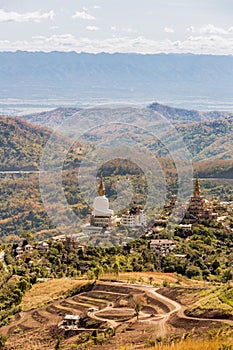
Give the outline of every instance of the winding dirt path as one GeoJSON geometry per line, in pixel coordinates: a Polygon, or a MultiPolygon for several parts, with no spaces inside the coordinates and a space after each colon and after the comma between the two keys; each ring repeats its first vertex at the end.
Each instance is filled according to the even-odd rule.
{"type": "Polygon", "coordinates": [[[111,305],[113,304],[111,303],[109,303],[106,307],[98,311],[94,312],[89,312],[88,315],[90,318],[104,322],[107,322],[112,328],[116,328],[119,324],[119,323],[113,320],[112,320],[98,316],[98,312],[104,312],[110,310],[114,309],[113,308],[111,305]]]}
{"type": "MultiPolygon", "coordinates": [[[[144,285],[140,286],[135,284],[130,286],[134,287],[132,288],[145,292],[148,296],[153,296],[154,299],[166,305],[170,311],[164,314],[158,314],[153,318],[147,318],[146,320],[140,319],[141,322],[157,323],[160,330],[160,336],[165,336],[167,332],[166,328],[166,324],[172,315],[177,314],[178,317],[184,319],[196,321],[201,321],[218,322],[225,323],[233,325],[233,320],[223,319],[207,318],[203,318],[188,316],[183,312],[187,309],[179,303],[157,292],[159,288],[155,288],[150,286],[144,285]]],[[[127,283],[114,282],[114,285],[125,286],[129,287],[127,283]]],[[[110,320],[105,319],[106,322],[110,320]]]]}
{"type": "Polygon", "coordinates": [[[147,285],[143,285],[114,282],[98,282],[98,289],[94,290],[95,294],[99,290],[103,295],[103,299],[96,298],[97,304],[93,296],[93,301],[90,295],[83,293],[79,295],[65,299],[61,299],[37,309],[25,312],[21,312],[9,325],[1,328],[1,334],[9,336],[14,330],[21,329],[22,333],[31,330],[31,332],[41,332],[50,327],[57,325],[62,319],[64,314],[79,314],[88,310],[88,307],[100,307],[99,310],[88,314],[89,317],[99,321],[108,323],[109,326],[116,329],[119,337],[121,329],[136,324],[138,319],[134,316],[126,321],[121,321],[116,318],[112,320],[108,314],[109,310],[114,317],[114,307],[118,310],[118,306],[114,303],[119,299],[114,299],[108,302],[104,297],[105,293],[118,294],[120,298],[128,297],[131,294],[141,294],[145,293],[148,298],[148,306],[152,307],[141,311],[139,317],[138,325],[146,328],[147,325],[152,328],[155,326],[157,336],[165,337],[168,333],[173,320],[172,315],[179,319],[174,318],[177,324],[183,320],[201,322],[199,321],[212,322],[219,322],[233,325],[233,320],[192,317],[185,315],[186,308],[179,303],[159,293],[157,288],[147,285]],[[102,308],[103,304],[104,300],[106,306],[102,308]],[[102,315],[103,312],[107,313],[102,315]],[[102,285],[101,289],[99,285],[102,285]]]}

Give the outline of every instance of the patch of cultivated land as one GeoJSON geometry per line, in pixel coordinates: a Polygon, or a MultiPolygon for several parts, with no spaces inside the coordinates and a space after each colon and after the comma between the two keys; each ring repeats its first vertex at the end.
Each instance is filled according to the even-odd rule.
{"type": "MultiPolygon", "coordinates": [[[[180,276],[178,276],[174,273],[166,273],[166,274],[158,272],[120,272],[116,279],[116,275],[112,274],[106,274],[100,279],[103,280],[107,280],[105,281],[113,280],[117,280],[118,282],[122,281],[123,282],[137,283],[139,282],[143,283],[143,282],[151,284],[160,286],[165,281],[171,284],[175,284],[178,283],[181,285],[193,285],[193,281],[192,281],[187,278],[180,276]]],[[[203,281],[194,281],[199,285],[203,285],[203,281]]]]}
{"type": "MultiPolygon", "coordinates": [[[[100,332],[96,341],[89,339],[84,345],[79,345],[79,349],[112,350],[121,345],[134,344],[136,349],[141,349],[151,341],[155,341],[159,337],[170,337],[174,334],[182,336],[188,332],[192,333],[194,337],[220,328],[224,322],[194,317],[188,317],[184,312],[187,307],[194,305],[202,292],[204,298],[208,290],[201,287],[196,288],[185,286],[158,289],[159,294],[154,286],[104,281],[93,283],[88,282],[86,291],[69,297],[64,296],[69,291],[83,285],[86,281],[63,279],[45,282],[34,286],[32,290],[26,293],[23,302],[24,307],[31,308],[31,310],[25,311],[13,317],[9,325],[1,328],[0,333],[7,336],[6,350],[33,349],[43,350],[48,349],[54,349],[59,335],[63,335],[62,349],[72,349],[73,345],[83,343],[91,333],[87,328],[99,328],[106,329],[110,327],[115,327],[115,335],[111,337],[100,332]],[[64,332],[56,326],[66,314],[84,315],[85,325],[79,325],[82,329],[79,334],[75,332],[64,332]],[[141,308],[138,321],[135,314],[133,303],[133,298],[140,298],[141,308]],[[89,306],[99,310],[92,313],[88,313],[89,306]],[[47,305],[32,309],[43,303],[47,305]],[[37,299],[42,292],[41,300],[37,299]],[[64,290],[66,282],[66,293],[64,290]]],[[[227,293],[219,293],[222,297],[227,293]]],[[[227,320],[232,326],[233,321],[227,320]]],[[[228,299],[231,293],[228,291],[228,299]]],[[[167,281],[168,276],[164,276],[167,281]]]]}
{"type": "Polygon", "coordinates": [[[39,307],[50,302],[58,299],[63,297],[70,291],[87,283],[88,282],[84,280],[80,280],[64,278],[62,279],[55,279],[33,285],[31,289],[23,296],[22,303],[22,310],[24,311],[39,307]]]}
{"type": "Polygon", "coordinates": [[[200,288],[198,287],[194,288],[184,287],[162,288],[158,291],[162,294],[172,299],[177,301],[183,305],[186,306],[185,315],[192,317],[216,319],[226,319],[233,320],[233,288],[229,285],[225,285],[227,286],[223,286],[208,288],[200,288]]]}

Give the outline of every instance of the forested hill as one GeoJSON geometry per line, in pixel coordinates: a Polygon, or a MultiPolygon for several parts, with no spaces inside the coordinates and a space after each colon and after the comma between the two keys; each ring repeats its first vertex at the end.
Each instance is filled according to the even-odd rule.
{"type": "Polygon", "coordinates": [[[215,111],[206,111],[191,110],[182,108],[178,108],[169,106],[155,102],[148,107],[148,108],[160,114],[174,124],[179,124],[181,123],[185,124],[189,124],[191,122],[202,122],[214,120],[218,120],[226,118],[233,115],[233,112],[215,111]]]}
{"type": "MultiPolygon", "coordinates": [[[[194,122],[203,122],[207,121],[224,119],[233,115],[233,112],[216,111],[202,112],[196,110],[192,110],[177,108],[154,102],[148,106],[145,110],[153,112],[158,113],[164,117],[174,125],[181,124],[188,124],[194,122]]],[[[39,113],[35,113],[23,116],[23,118],[31,123],[37,124],[41,126],[47,126],[45,127],[55,128],[59,125],[64,122],[70,117],[81,110],[80,108],[67,108],[61,107],[56,109],[39,113]]],[[[93,113],[92,118],[94,118],[95,114],[98,114],[98,108],[94,109],[95,113],[93,113]]],[[[137,117],[135,114],[135,122],[137,121],[137,117]]],[[[115,108],[117,112],[117,107],[115,107],[115,108]]],[[[152,114],[153,119],[153,113],[152,114]]]]}
{"type": "Polygon", "coordinates": [[[231,117],[221,120],[217,120],[198,123],[194,123],[187,125],[181,125],[176,127],[178,131],[182,136],[185,144],[193,156],[195,161],[205,160],[224,159],[229,159],[233,160],[233,117],[231,117]]]}
{"type": "Polygon", "coordinates": [[[27,168],[31,169],[37,167],[44,146],[49,137],[51,132],[48,130],[31,124],[19,118],[5,118],[4,116],[0,116],[0,143],[1,165],[1,170],[7,170],[23,169],[27,168]]]}
{"type": "MultiPolygon", "coordinates": [[[[231,112],[211,111],[213,112],[201,112],[194,110],[181,109],[168,106],[157,103],[156,102],[144,109],[137,109],[135,114],[133,114],[133,124],[143,127],[145,126],[156,134],[157,130],[156,128],[157,122],[156,118],[160,119],[159,114],[164,117],[176,128],[193,157],[194,161],[221,159],[233,159],[233,117],[231,112]],[[156,113],[148,114],[149,109],[156,113]]],[[[28,115],[23,118],[38,125],[45,125],[55,129],[61,123],[65,122],[72,115],[81,110],[77,108],[59,108],[52,111],[28,115]]],[[[132,110],[129,108],[123,112],[127,119],[132,116],[132,110]]],[[[174,142],[173,137],[173,131],[168,136],[167,141],[174,142]]],[[[93,109],[94,113],[91,114],[91,119],[95,118],[95,114],[98,115],[98,109],[93,109]]],[[[156,143],[151,147],[156,150],[161,147],[156,143]]],[[[120,114],[120,110],[116,109],[116,113],[120,114]]],[[[111,110],[112,116],[114,116],[114,110],[111,110]]],[[[159,156],[163,156],[164,153],[159,153],[159,156]]],[[[76,114],[77,121],[79,116],[76,114]]],[[[121,132],[124,133],[124,128],[121,132]]]]}
{"type": "MultiPolygon", "coordinates": [[[[0,116],[0,141],[1,163],[1,170],[13,170],[29,168],[37,168],[41,157],[44,146],[51,134],[50,130],[29,123],[22,119],[11,117],[7,118],[0,116]]],[[[225,119],[176,125],[177,130],[183,139],[186,146],[192,155],[195,162],[202,161],[227,160],[233,160],[233,116],[225,119]]],[[[70,152],[67,160],[69,167],[77,166],[81,157],[74,152],[70,152]]],[[[167,142],[174,142],[174,136],[171,131],[171,135],[167,134],[167,142]]],[[[149,147],[157,151],[158,147],[157,143],[149,147]]],[[[158,152],[157,157],[162,157],[166,154],[158,152]]],[[[139,138],[139,142],[144,141],[139,138]]],[[[125,133],[123,128],[122,133],[125,133]]]]}

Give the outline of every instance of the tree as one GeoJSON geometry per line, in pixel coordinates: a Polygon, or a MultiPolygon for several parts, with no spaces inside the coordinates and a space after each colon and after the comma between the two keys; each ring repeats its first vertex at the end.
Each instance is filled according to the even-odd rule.
{"type": "Polygon", "coordinates": [[[202,272],[200,268],[196,266],[189,266],[186,270],[186,274],[188,278],[192,278],[195,277],[200,276],[202,272]]]}
{"type": "Polygon", "coordinates": [[[18,288],[20,289],[22,293],[25,293],[25,291],[30,289],[31,287],[30,278],[28,276],[24,276],[24,277],[20,279],[20,280],[17,284],[18,288]]]}
{"type": "Polygon", "coordinates": [[[227,282],[231,280],[232,278],[232,269],[230,268],[228,268],[224,270],[222,276],[222,280],[223,282],[227,282]]]}
{"type": "Polygon", "coordinates": [[[97,265],[93,270],[93,272],[95,276],[96,279],[98,280],[101,275],[103,274],[103,270],[102,267],[101,267],[97,265]]]}
{"type": "Polygon", "coordinates": [[[23,294],[19,288],[16,288],[13,293],[12,296],[12,304],[19,304],[22,300],[22,298],[23,294]]]}
{"type": "Polygon", "coordinates": [[[153,277],[151,275],[149,278],[149,282],[151,285],[153,281],[153,277]]]}
{"type": "Polygon", "coordinates": [[[133,293],[132,298],[130,303],[132,307],[133,307],[135,312],[135,316],[137,317],[137,321],[139,319],[139,315],[141,310],[142,310],[143,306],[146,305],[146,299],[144,295],[145,294],[134,294],[133,293]]]}
{"type": "Polygon", "coordinates": [[[112,268],[113,268],[113,271],[115,274],[117,278],[119,274],[119,266],[118,262],[115,262],[112,268]]]}

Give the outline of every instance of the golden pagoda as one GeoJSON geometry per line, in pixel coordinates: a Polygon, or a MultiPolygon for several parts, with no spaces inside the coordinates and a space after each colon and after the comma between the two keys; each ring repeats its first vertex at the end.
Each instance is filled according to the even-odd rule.
{"type": "Polygon", "coordinates": [[[211,220],[215,220],[217,216],[217,214],[213,212],[209,202],[201,195],[200,187],[198,177],[196,177],[194,185],[193,194],[190,199],[190,201],[184,217],[184,221],[187,222],[205,222],[211,220]]]}

